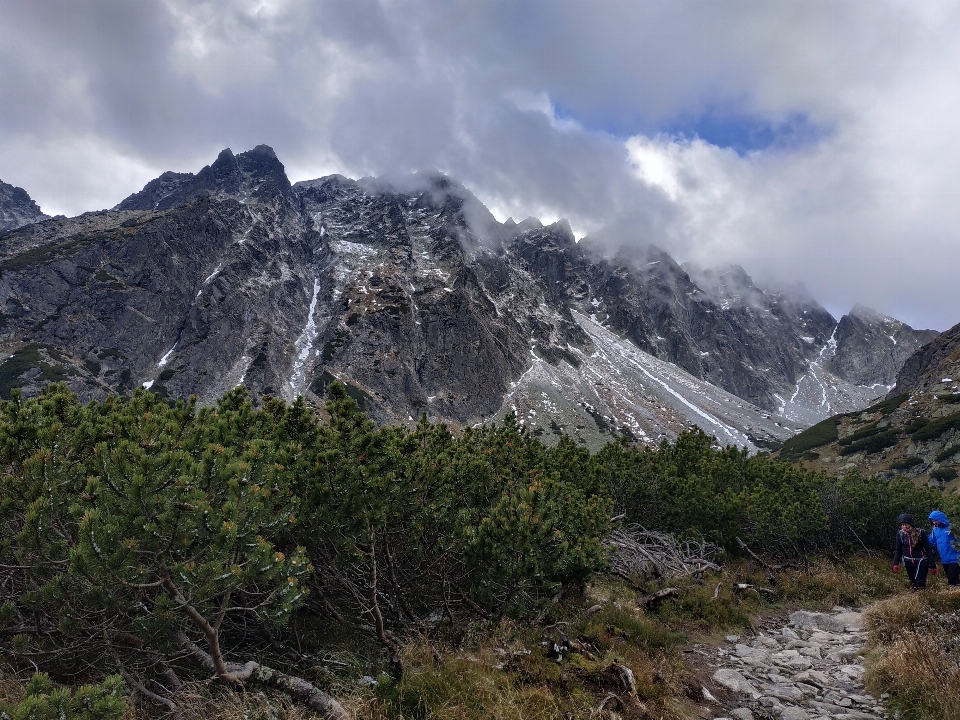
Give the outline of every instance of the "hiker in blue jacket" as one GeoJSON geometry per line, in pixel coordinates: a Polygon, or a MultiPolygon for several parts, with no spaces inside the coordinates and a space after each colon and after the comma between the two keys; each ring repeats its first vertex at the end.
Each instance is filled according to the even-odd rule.
{"type": "Polygon", "coordinates": [[[943,511],[935,510],[930,513],[929,519],[934,526],[930,534],[930,541],[935,546],[950,586],[960,586],[960,564],[958,564],[958,543],[950,527],[950,522],[943,511]]]}
{"type": "Polygon", "coordinates": [[[910,580],[912,590],[925,589],[928,571],[932,574],[936,574],[936,567],[933,561],[934,548],[927,533],[916,525],[911,515],[905,513],[898,516],[897,521],[899,528],[897,536],[893,565],[894,572],[898,572],[902,561],[910,580]]]}

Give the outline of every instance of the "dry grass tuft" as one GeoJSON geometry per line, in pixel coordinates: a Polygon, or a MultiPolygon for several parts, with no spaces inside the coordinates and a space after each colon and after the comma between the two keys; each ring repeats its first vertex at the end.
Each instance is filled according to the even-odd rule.
{"type": "Polygon", "coordinates": [[[779,598],[787,604],[802,604],[807,607],[858,606],[902,592],[904,588],[904,578],[891,572],[889,562],[884,558],[871,558],[860,556],[852,556],[839,562],[825,558],[816,558],[811,561],[809,572],[784,572],[778,580],[779,598]]]}
{"type": "MultiPolygon", "coordinates": [[[[318,715],[302,706],[296,705],[286,696],[278,693],[268,693],[254,689],[238,692],[218,684],[211,687],[189,684],[179,692],[176,700],[181,710],[183,720],[235,720],[240,717],[246,720],[317,720],[318,715]]],[[[158,708],[153,707],[150,715],[156,718],[158,708]]]]}
{"type": "Polygon", "coordinates": [[[675,654],[678,637],[658,634],[655,623],[634,608],[608,606],[602,611],[550,629],[521,626],[506,622],[472,638],[469,643],[444,649],[438,663],[430,646],[424,643],[412,643],[403,650],[404,678],[393,686],[387,681],[347,702],[358,720],[476,720],[491,718],[498,720],[564,720],[571,717],[601,720],[618,718],[679,720],[690,717],[688,670],[675,654]],[[547,638],[559,639],[560,635],[590,638],[594,651],[568,654],[560,664],[546,655],[543,643],[547,638]],[[611,672],[614,661],[629,667],[634,675],[637,693],[632,696],[624,692],[611,672]]]}
{"type": "Polygon", "coordinates": [[[873,642],[884,644],[892,644],[906,632],[912,632],[916,624],[920,619],[929,599],[929,593],[911,593],[899,595],[878,603],[868,609],[864,614],[864,628],[868,631],[873,642]]]}
{"type": "Polygon", "coordinates": [[[406,670],[402,681],[394,686],[384,685],[374,697],[367,698],[354,709],[358,720],[379,720],[383,718],[429,718],[439,720],[471,720],[485,718],[500,720],[552,720],[564,717],[566,711],[571,710],[579,717],[588,707],[589,698],[565,697],[554,689],[562,690],[562,680],[558,665],[546,662],[526,661],[529,656],[496,652],[496,647],[485,645],[455,654],[436,664],[429,649],[419,644],[405,648],[403,660],[406,670]]]}
{"type": "Polygon", "coordinates": [[[960,590],[951,589],[937,590],[903,595],[878,603],[867,612],[865,622],[874,650],[865,678],[868,689],[875,694],[890,693],[890,703],[905,719],[935,717],[941,720],[960,720],[960,590]]]}

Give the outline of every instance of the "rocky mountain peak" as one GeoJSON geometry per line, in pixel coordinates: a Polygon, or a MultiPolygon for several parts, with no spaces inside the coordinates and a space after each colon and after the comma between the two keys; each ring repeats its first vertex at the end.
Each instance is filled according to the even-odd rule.
{"type": "MultiPolygon", "coordinates": [[[[665,251],[653,244],[638,244],[634,246],[621,246],[611,258],[608,254],[610,264],[633,274],[681,278],[683,282],[689,282],[687,274],[675,260],[665,251]]],[[[590,249],[594,255],[597,250],[601,250],[602,246],[591,240],[588,244],[585,238],[580,244],[586,249],[590,249]]]]}
{"type": "Polygon", "coordinates": [[[278,158],[273,148],[265,144],[261,144],[256,146],[245,154],[252,156],[260,156],[268,160],[279,162],[278,158]]]}
{"type": "Polygon", "coordinates": [[[0,181],[0,234],[48,218],[41,210],[37,204],[24,189],[0,181]]]}
{"type": "Polygon", "coordinates": [[[149,182],[141,191],[130,196],[116,206],[114,210],[165,210],[182,205],[202,196],[210,196],[220,199],[232,198],[242,203],[253,202],[275,205],[289,198],[291,186],[284,167],[270,146],[260,145],[251,150],[235,156],[229,147],[220,152],[213,164],[203,167],[197,174],[168,172],[149,182]]]}
{"type": "Polygon", "coordinates": [[[836,354],[827,364],[827,368],[836,374],[860,385],[893,386],[899,370],[911,355],[937,335],[935,331],[915,330],[904,323],[858,303],[849,313],[840,319],[835,330],[836,354]]]}
{"type": "MultiPolygon", "coordinates": [[[[579,250],[574,236],[569,224],[566,220],[562,219],[549,225],[534,226],[520,232],[515,238],[516,243],[537,247],[541,252],[549,249],[574,251],[578,255],[582,254],[579,250]]],[[[517,230],[522,226],[516,225],[517,230]]]]}
{"type": "Polygon", "coordinates": [[[503,224],[504,228],[509,231],[514,231],[521,233],[533,229],[538,229],[543,227],[543,225],[539,219],[533,217],[529,217],[518,223],[510,216],[503,224]]]}
{"type": "Polygon", "coordinates": [[[875,310],[857,302],[847,315],[851,318],[855,318],[867,322],[882,322],[892,320],[892,318],[887,317],[875,310]]]}
{"type": "Polygon", "coordinates": [[[768,304],[770,299],[765,292],[756,286],[752,278],[740,265],[729,264],[714,268],[702,268],[692,262],[686,262],[681,266],[688,274],[693,282],[713,301],[719,304],[728,306],[745,306],[762,307],[768,304]]]}

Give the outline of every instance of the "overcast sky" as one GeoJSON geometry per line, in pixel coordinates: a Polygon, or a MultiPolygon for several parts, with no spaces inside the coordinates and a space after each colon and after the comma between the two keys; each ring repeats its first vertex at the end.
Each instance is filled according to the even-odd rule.
{"type": "Polygon", "coordinates": [[[464,183],[500,218],[568,219],[579,237],[589,233],[623,242],[661,245],[678,260],[707,266],[738,262],[763,286],[803,285],[838,318],[858,301],[915,326],[945,330],[960,320],[960,2],[863,0],[649,2],[645,0],[0,0],[0,180],[24,187],[48,214],[72,214],[112,206],[166,169],[196,172],[226,146],[238,153],[263,142],[274,147],[293,181],[338,172],[353,177],[436,168],[464,183]]]}

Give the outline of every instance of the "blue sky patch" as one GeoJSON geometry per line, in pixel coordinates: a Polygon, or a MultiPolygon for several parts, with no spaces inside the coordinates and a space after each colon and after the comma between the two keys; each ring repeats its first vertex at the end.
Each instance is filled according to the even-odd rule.
{"type": "Polygon", "coordinates": [[[665,123],[657,124],[646,122],[639,118],[628,121],[611,115],[603,118],[579,115],[551,98],[556,120],[578,122],[588,130],[599,130],[623,139],[639,133],[651,137],[662,134],[675,138],[689,140],[699,138],[718,147],[731,148],[741,156],[756,151],[794,150],[814,145],[833,134],[833,126],[819,125],[803,113],[794,113],[783,119],[776,120],[734,110],[710,109],[697,116],[679,116],[665,123]]]}
{"type": "Polygon", "coordinates": [[[742,156],[754,151],[775,150],[792,150],[816,144],[830,134],[830,129],[816,124],[804,114],[794,114],[779,122],[773,122],[768,119],[749,115],[708,112],[695,119],[679,120],[659,130],[668,135],[690,139],[697,137],[719,147],[729,147],[742,156]]]}

